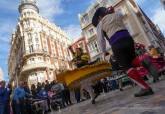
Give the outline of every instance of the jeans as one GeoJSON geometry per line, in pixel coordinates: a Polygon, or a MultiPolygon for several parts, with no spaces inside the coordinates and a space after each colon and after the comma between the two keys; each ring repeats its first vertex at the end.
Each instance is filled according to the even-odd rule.
{"type": "Polygon", "coordinates": [[[4,105],[0,105],[0,114],[4,114],[4,112],[5,106],[4,105]]]}

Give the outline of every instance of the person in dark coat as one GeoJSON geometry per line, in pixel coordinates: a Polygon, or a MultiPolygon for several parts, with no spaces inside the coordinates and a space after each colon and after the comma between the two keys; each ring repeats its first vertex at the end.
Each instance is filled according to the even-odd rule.
{"type": "Polygon", "coordinates": [[[41,90],[42,86],[42,85],[39,81],[37,84],[37,93],[41,90]]]}
{"type": "Polygon", "coordinates": [[[35,85],[33,83],[31,86],[31,92],[33,96],[33,98],[36,98],[37,93],[37,89],[35,85]]]}
{"type": "Polygon", "coordinates": [[[81,98],[80,88],[75,88],[74,90],[75,96],[75,100],[76,98],[77,103],[79,103],[81,98]]]}
{"type": "Polygon", "coordinates": [[[51,88],[48,80],[46,80],[45,83],[45,89],[47,92],[50,91],[50,87],[51,88]]]}
{"type": "Polygon", "coordinates": [[[64,93],[65,101],[67,105],[71,105],[72,103],[70,97],[70,91],[68,87],[64,84],[64,93]]]}
{"type": "Polygon", "coordinates": [[[0,83],[0,114],[4,114],[5,112],[5,108],[6,102],[5,97],[6,91],[5,87],[5,83],[6,82],[2,81],[0,83]]]}

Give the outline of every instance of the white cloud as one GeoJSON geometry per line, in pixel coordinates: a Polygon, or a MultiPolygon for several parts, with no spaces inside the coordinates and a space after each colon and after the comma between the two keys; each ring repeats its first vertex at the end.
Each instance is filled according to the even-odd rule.
{"type": "Polygon", "coordinates": [[[79,25],[70,25],[68,26],[63,28],[67,33],[71,39],[75,40],[81,37],[81,29],[79,25]]]}
{"type": "Polygon", "coordinates": [[[38,0],[37,3],[39,7],[41,15],[45,17],[46,18],[47,18],[52,21],[53,21],[54,17],[59,14],[62,14],[64,11],[62,7],[62,0],[38,0]]]}
{"type": "Polygon", "coordinates": [[[161,8],[157,8],[159,9],[156,9],[152,18],[152,19],[154,22],[154,23],[158,25],[163,32],[164,34],[165,32],[165,10],[161,8]]]}

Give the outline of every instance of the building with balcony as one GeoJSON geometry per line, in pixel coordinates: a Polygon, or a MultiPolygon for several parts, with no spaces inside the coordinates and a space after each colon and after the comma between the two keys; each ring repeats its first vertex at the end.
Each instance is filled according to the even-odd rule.
{"type": "MultiPolygon", "coordinates": [[[[94,28],[91,22],[92,20],[92,18],[97,8],[102,7],[102,6],[105,7],[113,6],[117,12],[118,11],[121,12],[123,16],[123,22],[124,22],[126,27],[130,33],[133,37],[136,42],[144,44],[146,47],[150,45],[153,45],[157,47],[162,47],[160,48],[164,49],[164,45],[161,44],[161,40],[165,37],[162,35],[158,37],[156,34],[159,34],[160,32],[153,23],[145,14],[140,8],[136,2],[135,0],[98,0],[90,6],[89,7],[84,13],[80,14],[79,13],[79,18],[82,31],[82,33],[87,40],[87,43],[89,51],[92,60],[93,59],[94,60],[98,58],[102,58],[102,55],[100,54],[100,50],[98,46],[98,44],[96,40],[96,28],[94,28]]],[[[112,51],[108,43],[107,47],[107,51],[112,51]]]]}
{"type": "Polygon", "coordinates": [[[1,67],[0,69],[0,81],[4,80],[3,79],[3,72],[1,67]]]}
{"type": "Polygon", "coordinates": [[[51,81],[56,79],[56,74],[57,74],[65,70],[67,70],[71,69],[70,62],[69,62],[72,58],[71,59],[71,54],[68,49],[68,47],[71,43],[67,35],[61,28],[50,22],[39,14],[39,9],[36,4],[36,0],[21,0],[19,7],[19,11],[20,15],[18,23],[15,31],[12,35],[11,42],[11,47],[9,55],[8,64],[8,72],[10,77],[10,81],[17,85],[20,80],[28,81],[31,86],[31,84],[35,84],[38,82],[43,82],[46,80],[51,81]]]}

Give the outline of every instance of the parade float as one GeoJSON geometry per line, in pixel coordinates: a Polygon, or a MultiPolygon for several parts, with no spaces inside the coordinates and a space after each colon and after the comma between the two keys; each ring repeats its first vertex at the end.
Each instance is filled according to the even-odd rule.
{"type": "Polygon", "coordinates": [[[87,65],[81,68],[76,69],[69,71],[67,71],[56,76],[58,82],[64,83],[71,88],[77,87],[80,86],[81,82],[83,82],[83,80],[90,80],[90,82],[95,83],[96,81],[106,77],[110,76],[112,72],[111,68],[111,64],[104,62],[98,62],[100,63],[96,63],[92,65],[87,65]]]}

